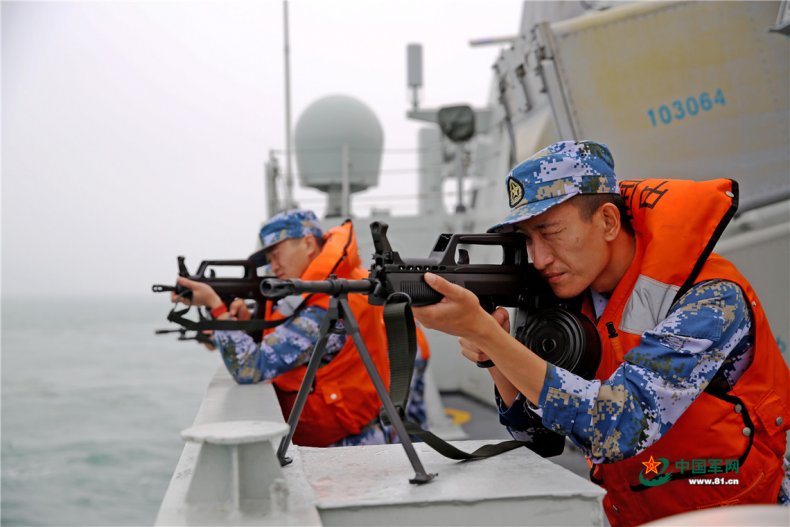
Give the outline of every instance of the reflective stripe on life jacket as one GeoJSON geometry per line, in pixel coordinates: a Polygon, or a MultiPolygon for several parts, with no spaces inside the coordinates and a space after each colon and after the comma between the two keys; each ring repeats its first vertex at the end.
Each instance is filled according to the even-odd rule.
{"type": "Polygon", "coordinates": [[[636,456],[620,461],[595,465],[590,477],[608,491],[604,501],[606,513],[612,526],[636,525],[671,515],[703,508],[745,503],[775,503],[784,474],[782,463],[790,420],[790,373],[781,355],[760,303],[748,282],[732,264],[710,252],[737,207],[737,184],[729,180],[700,182],[673,180],[622,181],[621,191],[629,208],[636,236],[636,253],[632,263],[613,293],[597,325],[604,351],[595,379],[606,380],[625,359],[629,350],[637,346],[644,331],[654,327],[665,318],[674,302],[696,283],[713,279],[728,280],[739,285],[751,307],[754,341],[753,362],[728,393],[709,389],[702,393],[658,441],[636,456]],[[675,464],[680,460],[691,464],[702,459],[705,467],[722,463],[722,473],[692,474],[690,466],[684,471],[675,464]],[[738,484],[689,485],[689,477],[738,479],[738,484]],[[647,474],[644,462],[661,461],[658,474],[647,474]],[[738,460],[738,472],[723,473],[724,461],[738,460]]]}

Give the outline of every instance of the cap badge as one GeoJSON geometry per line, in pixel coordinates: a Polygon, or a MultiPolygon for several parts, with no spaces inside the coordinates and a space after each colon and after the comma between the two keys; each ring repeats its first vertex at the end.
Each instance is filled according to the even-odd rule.
{"type": "Polygon", "coordinates": [[[511,208],[515,207],[519,203],[521,202],[524,196],[524,189],[522,183],[512,177],[511,176],[508,180],[509,200],[509,204],[511,208]]]}

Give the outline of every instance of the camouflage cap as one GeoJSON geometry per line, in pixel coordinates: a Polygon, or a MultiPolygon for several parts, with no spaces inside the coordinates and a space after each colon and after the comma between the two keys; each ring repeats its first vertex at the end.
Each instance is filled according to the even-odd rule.
{"type": "Polygon", "coordinates": [[[265,223],[260,232],[260,239],[264,250],[284,240],[294,238],[300,238],[310,234],[315,235],[319,240],[322,236],[322,231],[316,215],[311,210],[291,210],[278,213],[265,223]]]}
{"type": "Polygon", "coordinates": [[[578,194],[618,193],[619,189],[614,170],[614,160],[606,145],[589,141],[561,141],[544,148],[512,169],[505,180],[509,198],[510,212],[502,222],[490,228],[488,232],[498,232],[504,230],[509,226],[543,213],[551,207],[563,202],[578,194]]]}

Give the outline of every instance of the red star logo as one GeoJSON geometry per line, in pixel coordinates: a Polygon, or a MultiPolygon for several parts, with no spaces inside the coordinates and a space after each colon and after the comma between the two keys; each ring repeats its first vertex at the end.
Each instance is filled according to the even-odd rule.
{"type": "Polygon", "coordinates": [[[651,454],[650,460],[646,462],[642,462],[646,469],[645,474],[652,472],[658,475],[658,467],[663,463],[660,461],[655,461],[651,454]]]}

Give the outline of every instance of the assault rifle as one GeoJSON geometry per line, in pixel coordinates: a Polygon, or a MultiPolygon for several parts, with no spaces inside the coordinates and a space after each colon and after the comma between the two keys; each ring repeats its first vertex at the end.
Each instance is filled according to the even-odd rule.
{"type": "Polygon", "coordinates": [[[370,226],[375,251],[369,277],[365,280],[336,280],[314,281],[266,279],[261,284],[262,293],[270,299],[310,291],[328,294],[343,291],[369,295],[369,303],[382,306],[392,295],[407,295],[413,306],[429,305],[440,301],[442,296],[427,285],[423,279],[423,273],[430,271],[474,292],[488,311],[492,311],[497,305],[516,307],[521,305],[522,293],[530,283],[538,284],[542,282],[527,261],[526,246],[522,235],[514,233],[500,234],[441,234],[427,258],[404,258],[392,248],[387,236],[388,224],[374,221],[370,226]],[[458,248],[461,244],[499,246],[503,249],[503,261],[493,264],[470,264],[468,249],[458,248]]]}
{"type": "MultiPolygon", "coordinates": [[[[330,295],[345,293],[359,293],[368,295],[369,304],[383,305],[394,298],[407,299],[412,306],[424,306],[439,302],[443,297],[426,284],[423,278],[424,272],[432,272],[475,293],[485,311],[491,312],[498,306],[516,308],[515,337],[547,361],[589,379],[593,377],[599,361],[600,350],[597,332],[591,321],[580,315],[581,299],[562,300],[555,297],[547,283],[529,262],[524,234],[519,233],[441,234],[427,258],[405,258],[393,249],[387,237],[388,224],[374,221],[370,226],[375,251],[369,277],[364,280],[348,280],[332,278],[320,281],[265,279],[261,282],[261,290],[265,297],[276,298],[305,293],[320,293],[330,295]],[[469,250],[461,246],[497,246],[502,248],[502,260],[495,263],[470,263],[469,250]]],[[[477,365],[488,368],[494,364],[489,361],[477,365]]]]}
{"type": "MultiPolygon", "coordinates": [[[[177,256],[179,275],[211,286],[227,307],[237,298],[254,302],[251,321],[211,321],[198,309],[199,321],[190,320],[184,316],[189,308],[178,310],[174,307],[168,315],[168,320],[179,324],[182,328],[171,330],[156,330],[156,334],[180,333],[179,340],[193,340],[204,341],[201,331],[214,329],[245,330],[258,342],[261,337],[260,330],[279,324],[264,322],[266,297],[261,293],[261,282],[265,277],[258,275],[258,269],[268,263],[262,249],[243,260],[205,260],[201,262],[196,273],[190,274],[185,263],[185,256],[177,256]],[[242,271],[235,277],[217,276],[217,268],[235,269],[242,271]],[[195,337],[186,336],[186,331],[196,331],[195,337]]],[[[192,291],[180,285],[170,286],[155,283],[152,287],[153,292],[174,292],[185,300],[191,299],[192,291]]]]}

